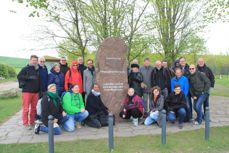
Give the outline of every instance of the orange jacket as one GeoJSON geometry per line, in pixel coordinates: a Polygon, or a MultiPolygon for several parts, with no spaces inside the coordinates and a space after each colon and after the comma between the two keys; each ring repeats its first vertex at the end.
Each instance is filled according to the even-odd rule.
{"type": "Polygon", "coordinates": [[[83,92],[83,87],[81,73],[79,72],[77,66],[74,70],[73,65],[79,64],[76,62],[78,61],[72,61],[70,70],[68,70],[65,76],[65,90],[68,91],[68,87],[69,89],[68,85],[70,82],[73,86],[73,84],[77,84],[79,87],[81,95],[83,92]]]}

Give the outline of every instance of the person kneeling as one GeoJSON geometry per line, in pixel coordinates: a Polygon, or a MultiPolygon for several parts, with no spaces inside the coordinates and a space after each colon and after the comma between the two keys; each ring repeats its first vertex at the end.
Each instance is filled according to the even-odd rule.
{"type": "Polygon", "coordinates": [[[160,87],[156,86],[152,88],[152,100],[150,104],[151,108],[150,115],[145,119],[144,124],[146,125],[150,125],[156,122],[160,125],[159,120],[159,115],[161,110],[163,109],[164,105],[164,98],[162,94],[161,96],[161,92],[160,87]]]}
{"type": "Polygon", "coordinates": [[[35,134],[39,134],[40,131],[47,133],[48,133],[48,116],[51,115],[54,117],[54,134],[56,135],[60,135],[61,133],[61,129],[59,125],[62,125],[67,119],[66,113],[64,112],[60,102],[60,98],[56,92],[56,86],[55,84],[51,84],[48,86],[48,90],[47,94],[43,95],[41,102],[41,120],[43,124],[39,123],[38,122],[35,126],[34,132],[35,130],[35,134]]]}
{"type": "Polygon", "coordinates": [[[86,110],[88,110],[89,114],[89,115],[86,121],[85,120],[86,125],[91,126],[89,127],[101,128],[103,126],[107,126],[108,124],[108,109],[103,103],[100,96],[100,89],[98,84],[94,84],[93,87],[92,91],[90,93],[87,98],[86,105],[86,110]]]}
{"type": "Polygon", "coordinates": [[[176,119],[176,115],[179,119],[178,121],[179,123],[179,128],[183,128],[183,123],[185,119],[186,115],[186,111],[187,107],[185,100],[185,96],[181,90],[181,88],[179,84],[174,86],[174,92],[172,93],[166,98],[165,103],[165,107],[168,113],[168,120],[173,123],[174,123],[176,119]]]}
{"type": "Polygon", "coordinates": [[[138,120],[141,116],[142,118],[143,112],[142,99],[136,94],[133,88],[129,88],[128,91],[128,93],[126,98],[123,104],[123,108],[119,115],[120,115],[121,118],[126,119],[130,119],[131,115],[133,118],[133,122],[136,127],[138,124],[138,120]]]}
{"type": "Polygon", "coordinates": [[[89,114],[87,110],[85,110],[84,103],[81,95],[79,92],[80,90],[78,85],[77,84],[73,84],[75,85],[72,85],[71,90],[70,92],[66,92],[63,97],[63,108],[67,114],[67,116],[70,118],[64,123],[63,127],[65,130],[71,132],[75,130],[75,126],[76,122],[79,122],[78,128],[80,128],[80,126],[81,122],[87,118],[89,114]]]}

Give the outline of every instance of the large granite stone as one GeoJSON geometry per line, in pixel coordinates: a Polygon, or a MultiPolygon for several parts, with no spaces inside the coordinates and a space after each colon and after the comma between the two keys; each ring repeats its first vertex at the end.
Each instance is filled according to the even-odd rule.
{"type": "Polygon", "coordinates": [[[105,39],[99,47],[99,49],[97,53],[96,62],[96,82],[100,85],[101,93],[101,97],[105,105],[115,114],[116,118],[116,120],[119,120],[118,114],[119,114],[121,106],[121,104],[124,100],[125,99],[128,87],[127,74],[127,65],[128,67],[127,58],[127,47],[125,43],[120,38],[114,37],[109,38],[105,39]]]}

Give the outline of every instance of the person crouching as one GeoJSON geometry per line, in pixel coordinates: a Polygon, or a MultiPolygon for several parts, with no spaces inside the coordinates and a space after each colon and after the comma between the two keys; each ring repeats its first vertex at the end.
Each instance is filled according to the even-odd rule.
{"type": "Polygon", "coordinates": [[[142,117],[143,113],[143,109],[142,100],[135,92],[133,88],[129,88],[128,91],[128,93],[126,99],[125,99],[123,104],[122,106],[123,108],[119,115],[120,115],[121,118],[126,119],[130,119],[132,115],[133,119],[133,122],[136,127],[138,124],[138,119],[142,117]]]}

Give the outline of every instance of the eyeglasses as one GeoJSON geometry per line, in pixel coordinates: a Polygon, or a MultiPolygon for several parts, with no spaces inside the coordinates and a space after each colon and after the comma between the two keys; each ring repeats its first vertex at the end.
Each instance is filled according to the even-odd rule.
{"type": "Polygon", "coordinates": [[[67,61],[65,60],[60,60],[63,61],[67,61]]]}
{"type": "Polygon", "coordinates": [[[75,64],[75,65],[72,66],[79,66],[75,64]]]}
{"type": "Polygon", "coordinates": [[[46,61],[40,61],[40,63],[44,63],[46,61]]]}
{"type": "Polygon", "coordinates": [[[194,70],[196,68],[189,68],[189,70],[194,70]]]}

